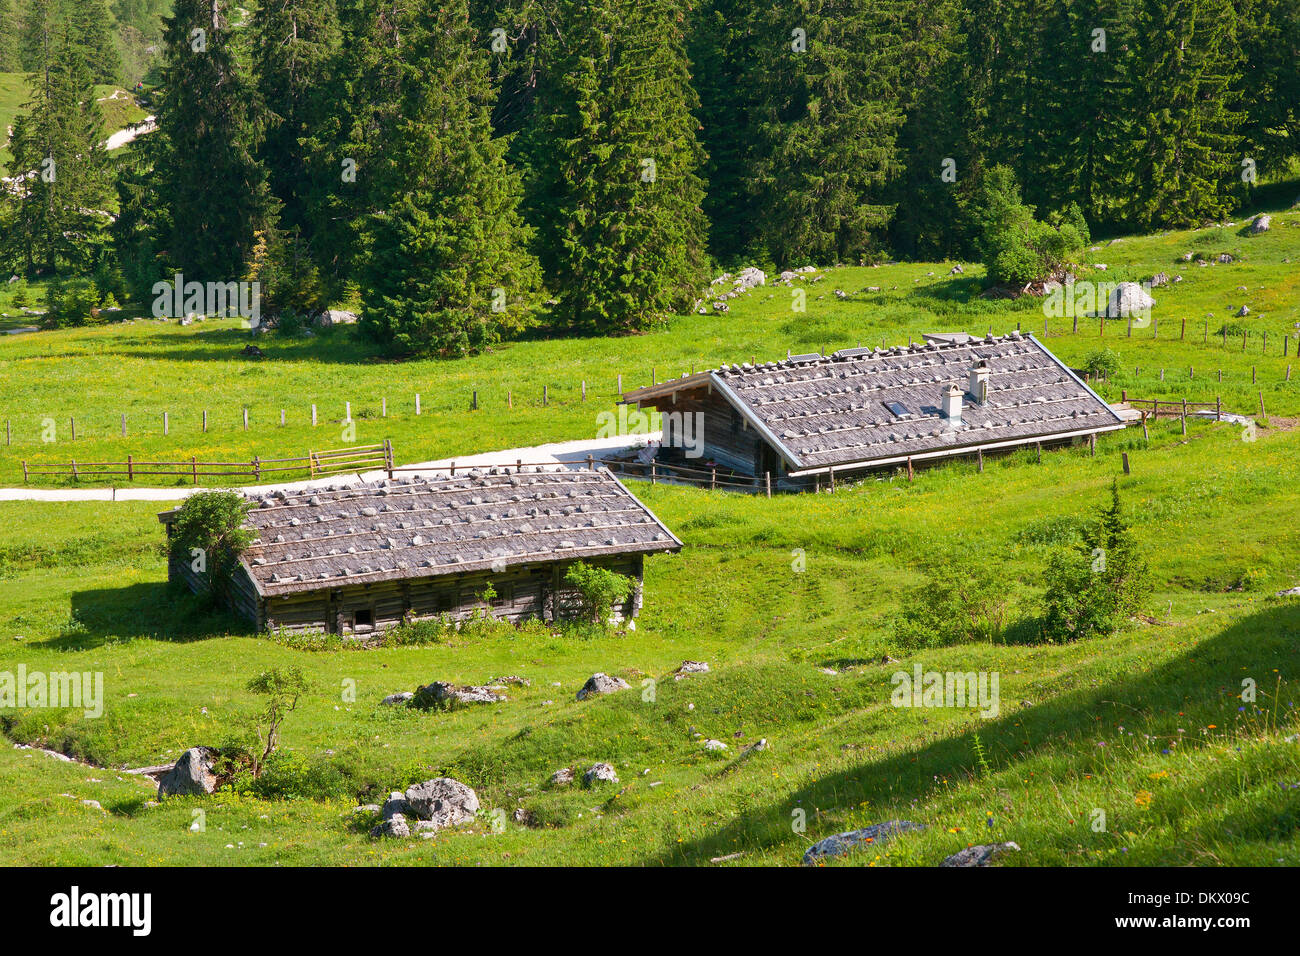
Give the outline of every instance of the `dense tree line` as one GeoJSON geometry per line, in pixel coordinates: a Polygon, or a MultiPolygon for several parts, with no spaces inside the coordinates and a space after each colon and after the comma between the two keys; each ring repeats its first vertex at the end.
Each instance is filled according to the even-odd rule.
{"type": "MultiPolygon", "coordinates": [[[[261,279],[272,311],[301,314],[330,302],[352,301],[367,332],[402,353],[464,354],[539,321],[557,329],[605,334],[641,330],[692,306],[712,265],[866,262],[888,255],[987,257],[1007,281],[1061,259],[1063,248],[1092,232],[1189,226],[1223,217],[1249,198],[1257,177],[1282,178],[1300,145],[1300,9],[1290,0],[787,0],[786,4],[699,0],[265,0],[237,27],[227,22],[224,0],[176,0],[164,23],[157,109],[161,128],[117,174],[118,218],[111,229],[121,284],[139,298],[155,279],[178,270],[201,280],[261,279]],[[1033,248],[987,248],[990,222],[1028,237],[1033,248]]],[[[100,79],[110,58],[101,26],[112,21],[103,0],[26,0],[17,52],[0,40],[0,55],[52,76],[52,46],[37,44],[32,11],[45,7],[77,54],[64,85],[100,79]]],[[[46,236],[20,259],[24,269],[80,267],[74,253],[28,215],[22,236],[46,236]]],[[[114,17],[138,17],[155,0],[115,0],[114,17]]],[[[0,0],[0,26],[14,20],[14,0],[0,0]]],[[[32,101],[73,103],[50,90],[32,101]]]]}

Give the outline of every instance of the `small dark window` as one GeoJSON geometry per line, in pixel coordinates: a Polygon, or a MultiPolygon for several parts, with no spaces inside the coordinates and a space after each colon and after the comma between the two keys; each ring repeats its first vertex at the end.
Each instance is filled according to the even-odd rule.
{"type": "Polygon", "coordinates": [[[504,607],[514,602],[514,589],[513,585],[506,584],[496,587],[497,592],[493,602],[494,607],[504,607]]]}
{"type": "Polygon", "coordinates": [[[354,614],[354,627],[361,626],[373,626],[373,614],[371,610],[367,609],[365,610],[357,610],[354,614]]]}
{"type": "Polygon", "coordinates": [[[905,417],[911,414],[906,406],[899,402],[894,401],[884,402],[885,407],[896,417],[905,417]]]}
{"type": "Polygon", "coordinates": [[[437,594],[435,601],[435,608],[437,613],[449,612],[453,606],[453,598],[451,594],[445,591],[437,594]]]}

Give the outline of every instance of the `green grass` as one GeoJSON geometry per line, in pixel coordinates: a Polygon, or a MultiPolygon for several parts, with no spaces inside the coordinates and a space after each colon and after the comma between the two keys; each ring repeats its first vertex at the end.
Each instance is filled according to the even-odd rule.
{"type": "MultiPolygon", "coordinates": [[[[1266,414],[1254,442],[1231,424],[1163,422],[1100,438],[1094,458],[1083,447],[989,458],[982,474],[966,461],[839,486],[838,493],[761,498],[642,483],[631,486],[687,544],[681,554],[648,560],[645,609],[635,632],[596,634],[537,626],[459,634],[436,644],[357,650],[261,635],[167,587],[158,504],[0,502],[0,669],[101,671],[107,696],[103,718],[50,709],[0,713],[4,735],[79,756],[95,766],[64,763],[33,751],[0,749],[0,864],[698,864],[739,853],[732,865],[795,865],[810,842],[840,830],[905,817],[929,828],[843,860],[845,865],[930,865],[968,844],[1014,839],[1024,849],[1002,865],[1300,864],[1296,682],[1300,601],[1272,596],[1300,582],[1300,396],[1280,344],[1296,323],[1300,213],[1278,212],[1269,235],[1245,239],[1238,227],[1130,238],[1087,254],[1109,281],[1182,273],[1186,281],[1155,292],[1160,335],[1112,321],[1100,343],[1095,320],[1051,322],[1047,345],[1074,366],[1101,345],[1119,352],[1121,373],[1099,387],[1104,396],[1224,401],[1226,410],[1266,414]],[[1035,624],[1045,563],[1117,477],[1157,583],[1147,614],[1117,635],[1067,645],[1039,644],[1035,624]],[[243,686],[265,667],[299,665],[314,689],[284,727],[283,799],[229,792],[149,806],[154,788],[122,768],[169,761],[194,744],[219,745],[244,731],[259,702],[243,686]],[[933,562],[982,562],[1003,577],[1016,624],[1007,643],[919,649],[898,643],[891,624],[903,597],[933,562]],[[475,826],[428,840],[375,843],[350,807],[438,773],[469,782],[489,809],[526,809],[537,825],[475,826]],[[1001,712],[987,720],[968,710],[891,707],[892,673],[925,669],[1000,673],[1001,712]],[[380,708],[381,697],[437,679],[477,683],[507,673],[533,679],[501,704],[430,714],[380,708]],[[623,782],[603,791],[547,789],[553,770],[611,761],[623,782]],[[632,690],[579,704],[575,691],[595,670],[624,676],[632,690]],[[1200,339],[1247,302],[1249,347],[1200,339]],[[1175,261],[1185,250],[1238,255],[1239,263],[1200,267],[1175,261]],[[674,682],[671,671],[684,659],[708,660],[713,672],[674,682]],[[1259,686],[1255,703],[1239,699],[1244,677],[1259,686]],[[741,748],[763,737],[770,746],[743,759],[741,748]],[[708,737],[729,743],[727,752],[704,751],[708,737]]],[[[232,322],[127,324],[0,338],[0,416],[12,420],[15,441],[0,460],[0,482],[14,482],[18,460],[281,456],[339,444],[344,401],[351,400],[361,443],[391,437],[405,462],[593,434],[622,372],[625,388],[727,361],[909,338],[934,329],[1042,331],[1042,301],[979,299],[979,267],[950,279],[946,263],[835,270],[810,287],[807,313],[791,313],[788,289],[768,287],[733,302],[730,314],[676,317],[663,332],[617,339],[532,339],[466,361],[389,362],[345,329],[293,341],[264,337],[261,363],[235,357],[248,337],[232,322]],[[38,441],[44,417],[57,421],[57,443],[38,441]]]]}
{"type": "MultiPolygon", "coordinates": [[[[731,302],[730,314],[678,316],[662,332],[617,338],[542,339],[508,343],[489,354],[458,361],[391,362],[347,327],[297,340],[264,335],[257,340],[268,356],[257,362],[237,355],[250,338],[234,319],[185,326],[146,318],[131,323],[0,338],[0,418],[10,419],[14,442],[0,458],[0,483],[21,480],[19,461],[54,462],[138,459],[227,461],[287,457],[343,444],[344,403],[351,401],[360,444],[392,438],[400,461],[407,462],[594,435],[599,413],[614,407],[618,374],[626,389],[696,370],[727,362],[884,341],[895,344],[934,330],[1043,332],[1043,300],[995,301],[979,297],[982,268],[968,265],[964,276],[948,277],[949,263],[910,263],[884,267],[835,269],[809,287],[806,313],[792,313],[790,289],[768,286],[731,302]],[[54,442],[44,442],[46,419],[55,423],[54,442]],[[310,404],[318,405],[320,426],[310,426],[310,404]],[[242,407],[250,408],[250,429],[242,430],[242,407]],[[162,436],[162,412],[170,416],[170,435],[162,436]],[[128,415],[128,437],[120,436],[120,415],[128,415]],[[421,393],[423,415],[414,416],[415,393],[421,393]],[[209,411],[209,433],[200,432],[203,410],[209,411]],[[480,408],[470,410],[476,389],[480,408]]],[[[1124,322],[1112,320],[1101,338],[1098,320],[1049,319],[1046,344],[1076,367],[1101,346],[1119,353],[1121,373],[1099,388],[1104,396],[1214,401],[1220,395],[1227,410],[1258,414],[1261,390],[1268,416],[1300,417],[1300,374],[1286,381],[1287,367],[1296,363],[1296,324],[1300,319],[1300,211],[1275,213],[1271,233],[1247,238],[1234,227],[1129,238],[1085,255],[1089,263],[1106,263],[1109,270],[1081,275],[1099,281],[1142,280],[1161,270],[1186,281],[1155,291],[1157,328],[1138,328],[1127,338],[1124,322]],[[1184,251],[1232,252],[1238,263],[1202,267],[1175,261],[1184,251]],[[1213,336],[1227,320],[1250,331],[1246,351],[1240,334],[1213,336]],[[1245,302],[1252,315],[1234,320],[1232,313],[1245,302]]]]}
{"type": "Polygon", "coordinates": [[[1013,839],[1024,849],[1009,865],[1300,863],[1294,784],[1300,783],[1294,694],[1300,603],[1268,596],[1295,581],[1300,529],[1300,433],[1266,429],[1250,444],[1232,427],[1197,423],[1187,439],[1163,422],[1146,444],[1127,435],[1105,437],[1094,459],[1083,449],[991,460],[982,476],[964,463],[843,487],[835,494],[755,498],[636,483],[633,488],[686,542],[683,553],[649,560],[645,611],[636,632],[595,637],[534,627],[458,637],[433,646],[311,651],[253,635],[232,619],[197,613],[191,598],[168,590],[154,505],[1,504],[0,669],[91,670],[105,674],[106,713],[98,721],[51,709],[3,716],[5,733],[117,768],[170,761],[186,746],[228,740],[257,707],[244,682],[267,666],[302,666],[315,690],[285,726],[285,746],[311,773],[316,797],[277,801],[233,794],[144,806],[151,789],[130,774],[61,763],[30,751],[0,750],[0,863],[341,864],[358,863],[697,864],[738,852],[737,864],[795,864],[811,841],[839,830],[903,816],[930,827],[846,863],[926,866],[970,843],[1013,839]],[[888,621],[928,560],[988,561],[1006,575],[1019,617],[1032,618],[1043,562],[1062,526],[1101,504],[1124,449],[1134,465],[1121,487],[1158,579],[1150,620],[1113,637],[1067,645],[995,644],[916,651],[896,644],[888,621]],[[472,784],[488,808],[527,808],[543,826],[483,827],[403,844],[373,843],[346,815],[355,802],[442,772],[472,784]],[[890,707],[891,673],[918,663],[931,670],[998,670],[1002,712],[988,721],[968,711],[890,707]],[[391,712],[377,705],[383,695],[435,679],[479,682],[509,672],[534,680],[504,703],[446,713],[391,712]],[[614,762],[623,783],[607,791],[548,791],[543,784],[556,768],[614,762]],[[574,692],[596,670],[623,675],[633,690],[580,704],[574,692]],[[673,682],[670,671],[684,658],[709,660],[713,672],[673,682]],[[1258,682],[1259,702],[1246,708],[1236,696],[1243,676],[1258,682]],[[741,760],[740,748],[762,737],[770,748],[741,760]],[[196,808],[206,809],[206,833],[188,831],[196,808]],[[720,755],[701,749],[710,736],[731,745],[720,755]],[[1095,808],[1107,812],[1105,832],[1091,829],[1095,808]],[[806,571],[791,570],[796,548],[806,555],[806,571]],[[658,681],[651,702],[642,693],[646,678],[658,681]],[[79,799],[97,799],[108,812],[84,808],[79,799]]]}
{"type": "MultiPolygon", "coordinates": [[[[6,171],[12,156],[8,148],[8,130],[30,97],[26,84],[26,73],[0,73],[0,175],[10,175],[6,171]]],[[[103,84],[95,86],[95,95],[102,111],[106,133],[111,133],[144,119],[147,114],[139,106],[134,96],[118,87],[103,84]],[[114,92],[118,93],[117,97],[110,98],[114,92]]]]}

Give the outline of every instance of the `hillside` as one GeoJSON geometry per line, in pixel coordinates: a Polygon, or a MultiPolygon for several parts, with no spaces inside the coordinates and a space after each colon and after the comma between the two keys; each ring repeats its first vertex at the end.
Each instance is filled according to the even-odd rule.
{"type": "MultiPolygon", "coordinates": [[[[50,710],[0,718],[6,736],[92,761],[94,769],[25,750],[0,749],[0,861],[13,864],[662,864],[795,865],[809,844],[837,831],[898,818],[929,828],[846,858],[844,865],[929,865],[969,844],[1013,839],[1022,849],[1001,865],[1297,865],[1300,752],[1294,696],[1300,599],[1273,595],[1299,583],[1300,379],[1286,371],[1295,361],[1300,213],[1276,209],[1270,233],[1248,238],[1235,226],[1123,239],[1088,253],[1110,281],[1182,273],[1184,281],[1155,291],[1157,326],[1127,333],[1123,323],[1048,319],[1047,346],[1076,367],[1101,346],[1118,352],[1121,372],[1098,388],[1108,397],[1214,400],[1260,420],[1254,440],[1237,424],[1168,420],[1100,438],[1095,458],[1083,448],[991,458],[982,474],[963,461],[905,476],[885,473],[827,494],[756,497],[634,482],[631,487],[687,545],[681,554],[648,560],[645,609],[634,632],[478,627],[429,644],[350,650],[324,639],[280,640],[199,610],[191,597],[168,590],[156,503],[0,503],[0,667],[103,672],[105,716],[50,710]],[[1116,636],[1058,645],[1041,643],[1036,624],[1045,563],[1105,501],[1115,477],[1157,583],[1146,613],[1116,636]],[[232,740],[258,704],[243,684],[265,667],[301,666],[313,689],[283,729],[291,760],[258,791],[152,804],[153,787],[119,769],[168,762],[189,746],[232,740]],[[991,568],[1008,600],[1011,625],[999,643],[917,648],[902,642],[891,626],[905,596],[938,566],[991,568]],[[373,841],[351,808],[440,773],[474,785],[486,808],[505,810],[502,833],[491,820],[429,840],[373,841]],[[999,672],[1000,713],[890,707],[893,674],[922,670],[999,672]],[[428,714],[380,706],[383,696],[437,679],[476,684],[506,673],[531,679],[501,703],[428,714]],[[545,787],[555,769],[612,762],[622,783],[601,791],[545,787]],[[623,676],[631,690],[581,703],[573,695],[594,671],[623,676]],[[1181,263],[1188,250],[1234,255],[1231,265],[1181,263]],[[685,659],[708,661],[710,673],[672,679],[685,659]],[[1256,701],[1240,699],[1244,677],[1258,685],[1256,701]]],[[[791,314],[783,287],[758,288],[721,315],[678,316],[664,332],[623,338],[526,340],[462,362],[383,363],[346,329],[305,339],[260,338],[263,361],[235,357],[249,336],[230,321],[182,327],[151,320],[0,340],[2,414],[17,426],[0,477],[13,483],[16,461],[139,455],[275,456],[338,439],[334,424],[311,430],[304,406],[317,401],[327,422],[351,400],[361,442],[391,436],[406,461],[592,434],[622,372],[625,388],[726,361],[914,337],[935,329],[1043,331],[1042,299],[981,299],[978,267],[912,263],[830,271],[809,286],[807,314],[791,314]],[[39,419],[77,416],[77,441],[40,444],[39,419]],[[195,426],[204,407],[215,425],[205,438],[195,426]],[[236,424],[241,404],[253,410],[249,433],[236,424]],[[131,435],[117,436],[119,413],[129,414],[131,435]],[[161,411],[171,410],[171,435],[160,435],[161,411]],[[425,413],[416,419],[409,400],[419,390],[425,413]]]]}
{"type": "MultiPolygon", "coordinates": [[[[20,73],[0,73],[0,175],[9,175],[8,164],[11,158],[8,148],[8,131],[29,96],[25,81],[27,75],[20,73]]],[[[123,129],[129,125],[142,121],[146,115],[133,94],[120,88],[109,85],[97,85],[94,91],[103,115],[106,136],[123,129]]]]}

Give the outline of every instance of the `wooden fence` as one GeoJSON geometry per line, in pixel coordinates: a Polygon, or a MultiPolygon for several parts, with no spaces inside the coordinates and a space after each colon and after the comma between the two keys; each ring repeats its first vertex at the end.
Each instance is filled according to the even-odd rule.
{"type": "Polygon", "coordinates": [[[42,464],[22,462],[24,483],[32,477],[58,476],[79,479],[85,477],[125,476],[129,482],[140,476],[170,476],[189,477],[196,486],[200,478],[217,477],[238,478],[255,482],[267,476],[306,471],[312,478],[371,470],[384,470],[393,473],[393,447],[389,439],[380,444],[322,451],[309,451],[306,456],[272,459],[256,457],[246,462],[205,462],[193,457],[185,462],[165,462],[137,460],[129,454],[125,462],[77,462],[42,464]]]}
{"type": "Polygon", "coordinates": [[[588,454],[585,460],[536,462],[531,463],[518,460],[512,465],[458,464],[454,461],[442,466],[404,466],[391,469],[392,473],[426,474],[444,472],[452,476],[487,467],[512,467],[518,470],[536,467],[563,467],[592,470],[600,466],[624,477],[646,480],[653,484],[659,482],[682,483],[710,489],[737,490],[754,493],[765,489],[763,479],[755,479],[715,465],[691,466],[654,461],[644,463],[636,460],[596,458],[588,454]]]}

